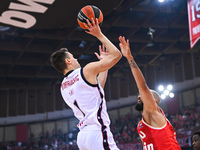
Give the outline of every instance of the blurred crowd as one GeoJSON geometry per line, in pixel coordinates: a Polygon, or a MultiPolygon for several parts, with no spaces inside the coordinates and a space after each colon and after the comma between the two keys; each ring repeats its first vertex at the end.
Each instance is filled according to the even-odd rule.
{"type": "MultiPolygon", "coordinates": [[[[18,143],[12,141],[8,143],[0,143],[0,149],[21,150],[29,149],[30,150],[35,149],[40,150],[78,150],[76,139],[78,131],[79,131],[77,127],[74,127],[71,132],[67,133],[63,133],[61,129],[60,128],[57,132],[54,130],[50,132],[46,130],[46,133],[41,133],[39,138],[34,137],[34,134],[32,133],[28,142],[18,143]]],[[[200,128],[200,106],[195,106],[197,107],[192,107],[183,109],[182,111],[176,114],[172,115],[170,115],[166,114],[166,116],[173,126],[178,138],[181,137],[192,136],[194,132],[199,130],[200,128]]],[[[111,130],[113,134],[115,140],[117,144],[121,144],[141,142],[139,136],[137,132],[137,125],[141,118],[141,115],[135,115],[127,114],[126,116],[122,117],[119,118],[111,123],[111,130]]]]}
{"type": "MultiPolygon", "coordinates": [[[[183,109],[182,111],[176,114],[172,115],[165,114],[169,121],[170,121],[176,132],[177,139],[178,138],[182,137],[181,138],[189,136],[192,136],[194,132],[200,130],[200,106],[196,106],[198,107],[192,107],[183,109]]],[[[137,131],[137,125],[140,120],[141,120],[142,116],[140,115],[133,115],[127,114],[125,117],[117,119],[116,121],[111,124],[111,130],[113,134],[115,141],[119,144],[132,143],[137,142],[141,142],[137,131]]]]}
{"type": "Polygon", "coordinates": [[[177,138],[187,136],[192,136],[194,132],[200,130],[200,106],[196,106],[198,107],[194,107],[183,109],[182,112],[175,115],[171,115],[168,117],[176,132],[177,136],[177,138]]]}
{"type": "Polygon", "coordinates": [[[61,129],[60,129],[56,132],[54,129],[50,134],[49,131],[46,131],[46,133],[40,133],[40,137],[36,139],[33,133],[31,133],[30,138],[28,142],[16,142],[12,141],[8,143],[2,142],[4,143],[0,143],[0,149],[3,150],[78,150],[78,145],[77,147],[76,139],[78,131],[79,131],[77,127],[74,127],[71,132],[67,133],[63,133],[61,129]]]}

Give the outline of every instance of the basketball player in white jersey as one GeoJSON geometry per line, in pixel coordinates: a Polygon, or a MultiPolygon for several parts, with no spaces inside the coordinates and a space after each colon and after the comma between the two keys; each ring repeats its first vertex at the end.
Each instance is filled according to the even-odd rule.
{"type": "Polygon", "coordinates": [[[61,93],[64,100],[67,104],[73,110],[75,117],[79,119],[79,123],[77,126],[79,127],[80,131],[77,138],[77,143],[80,150],[118,150],[112,134],[109,127],[110,123],[110,120],[107,112],[106,103],[104,95],[104,91],[102,87],[105,83],[107,75],[107,70],[114,66],[118,62],[122,56],[120,51],[112,44],[102,32],[98,24],[98,20],[93,19],[91,24],[87,19],[87,24],[85,24],[88,31],[85,32],[92,35],[99,39],[105,47],[109,54],[105,55],[106,53],[103,48],[100,47],[100,56],[96,54],[100,60],[98,61],[89,63],[85,67],[81,68],[79,63],[67,49],[63,48],[55,52],[51,56],[51,60],[52,64],[57,70],[65,75],[61,85],[61,93]],[[100,79],[100,81],[97,80],[100,79]]]}

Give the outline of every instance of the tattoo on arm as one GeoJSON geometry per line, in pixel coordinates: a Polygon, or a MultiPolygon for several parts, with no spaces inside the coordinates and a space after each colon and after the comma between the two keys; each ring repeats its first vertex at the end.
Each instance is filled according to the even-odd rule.
{"type": "Polygon", "coordinates": [[[129,63],[131,69],[134,68],[138,68],[138,67],[135,61],[134,60],[130,60],[129,63]]]}

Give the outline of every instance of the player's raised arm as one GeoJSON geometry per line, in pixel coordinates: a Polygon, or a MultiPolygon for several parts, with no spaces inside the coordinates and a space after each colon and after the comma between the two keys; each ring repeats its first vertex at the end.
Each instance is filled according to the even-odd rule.
{"type": "Polygon", "coordinates": [[[84,67],[84,68],[83,72],[87,80],[91,83],[95,83],[96,81],[97,80],[93,77],[96,77],[96,75],[109,69],[115,65],[120,59],[122,57],[121,53],[115,45],[102,33],[98,23],[98,19],[94,20],[93,18],[91,24],[87,19],[87,24],[85,24],[86,27],[88,31],[86,31],[87,33],[92,35],[99,39],[106,48],[106,49],[109,54],[108,56],[103,59],[99,61],[90,63],[84,67]]]}
{"type": "Polygon", "coordinates": [[[129,40],[125,40],[125,37],[120,36],[119,39],[120,43],[119,45],[122,53],[124,57],[126,57],[127,60],[130,66],[131,70],[136,82],[142,100],[145,105],[143,106],[147,109],[144,109],[150,112],[155,111],[157,109],[156,104],[152,95],[150,91],[150,90],[147,85],[144,77],[141,71],[135,61],[131,53],[129,42],[129,40]]]}
{"type": "Polygon", "coordinates": [[[120,44],[119,44],[122,53],[126,58],[127,59],[139,90],[138,102],[135,106],[136,110],[141,112],[142,116],[142,118],[139,122],[137,128],[137,130],[139,134],[143,144],[143,148],[146,149],[149,147],[150,149],[159,150],[181,150],[181,149],[176,139],[175,135],[175,131],[174,131],[172,126],[164,114],[164,112],[158,105],[160,101],[160,97],[158,93],[154,90],[150,90],[147,85],[144,77],[141,71],[137,65],[131,53],[129,42],[129,40],[125,40],[125,38],[120,36],[119,38],[120,44]]]}

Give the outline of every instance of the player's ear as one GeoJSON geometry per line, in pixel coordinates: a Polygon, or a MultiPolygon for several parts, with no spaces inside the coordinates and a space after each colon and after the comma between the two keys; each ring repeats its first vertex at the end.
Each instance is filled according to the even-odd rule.
{"type": "Polygon", "coordinates": [[[67,65],[71,64],[71,63],[70,59],[66,58],[65,61],[65,62],[67,65]]]}
{"type": "Polygon", "coordinates": [[[155,103],[156,101],[157,105],[159,105],[159,101],[155,98],[155,103]]]}

